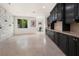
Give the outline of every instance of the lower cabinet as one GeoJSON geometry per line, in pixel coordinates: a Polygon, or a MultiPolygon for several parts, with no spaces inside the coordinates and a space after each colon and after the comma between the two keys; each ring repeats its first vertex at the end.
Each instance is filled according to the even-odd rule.
{"type": "Polygon", "coordinates": [[[66,54],[64,55],[68,55],[68,40],[66,35],[60,33],[59,35],[58,44],[59,48],[66,54]]]}
{"type": "Polygon", "coordinates": [[[79,56],[79,38],[76,38],[77,40],[76,39],[77,43],[77,50],[76,53],[77,51],[77,56],[79,56]]]}
{"type": "Polygon", "coordinates": [[[54,36],[54,40],[53,41],[58,45],[59,33],[56,33],[55,31],[54,36]]]}
{"type": "Polygon", "coordinates": [[[68,38],[69,44],[68,43],[69,46],[69,54],[67,55],[72,56],[76,56],[76,47],[77,49],[76,45],[76,41],[74,37],[70,36],[68,37],[69,39],[68,38]]]}
{"type": "Polygon", "coordinates": [[[79,38],[78,38],[71,36],[61,33],[55,32],[48,30],[47,29],[46,33],[51,39],[54,43],[55,41],[55,44],[66,54],[64,55],[71,56],[79,56],[79,38]]]}
{"type": "Polygon", "coordinates": [[[51,40],[54,40],[54,32],[49,30],[46,30],[46,34],[48,35],[51,40]]]}

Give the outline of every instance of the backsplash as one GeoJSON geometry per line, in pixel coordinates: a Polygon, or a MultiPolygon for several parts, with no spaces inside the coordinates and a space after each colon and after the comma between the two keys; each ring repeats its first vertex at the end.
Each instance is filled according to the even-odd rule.
{"type": "MultiPolygon", "coordinates": [[[[79,23],[75,23],[75,22],[71,24],[70,25],[70,32],[74,32],[73,33],[79,34],[79,23]]],[[[62,21],[57,21],[54,26],[54,30],[61,31],[62,31],[62,21]]]]}
{"type": "Polygon", "coordinates": [[[54,26],[54,29],[58,31],[62,31],[62,21],[57,21],[54,26]]]}
{"type": "Polygon", "coordinates": [[[70,31],[75,33],[79,34],[79,23],[75,23],[75,22],[71,24],[70,27],[70,31]]]}

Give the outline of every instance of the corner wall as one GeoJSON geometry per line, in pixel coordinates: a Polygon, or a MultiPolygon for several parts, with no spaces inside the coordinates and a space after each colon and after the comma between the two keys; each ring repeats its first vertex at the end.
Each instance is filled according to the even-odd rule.
{"type": "Polygon", "coordinates": [[[5,11],[7,10],[1,7],[0,8],[0,41],[3,40],[10,38],[12,35],[13,37],[13,27],[14,25],[13,20],[13,16],[11,15],[12,14],[7,11],[5,11]]]}

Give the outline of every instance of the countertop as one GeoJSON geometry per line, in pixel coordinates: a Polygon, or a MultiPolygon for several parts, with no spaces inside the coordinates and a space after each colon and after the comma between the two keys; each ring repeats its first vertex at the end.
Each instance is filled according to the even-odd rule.
{"type": "Polygon", "coordinates": [[[59,31],[47,28],[45,28],[51,31],[57,32],[68,35],[79,38],[79,34],[73,32],[67,31],[59,31]]]}

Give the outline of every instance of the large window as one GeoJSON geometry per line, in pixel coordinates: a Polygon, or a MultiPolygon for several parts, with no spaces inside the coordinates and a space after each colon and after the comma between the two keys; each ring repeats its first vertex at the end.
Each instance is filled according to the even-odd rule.
{"type": "Polygon", "coordinates": [[[18,19],[18,28],[27,28],[28,27],[28,23],[27,19],[18,19]]]}

